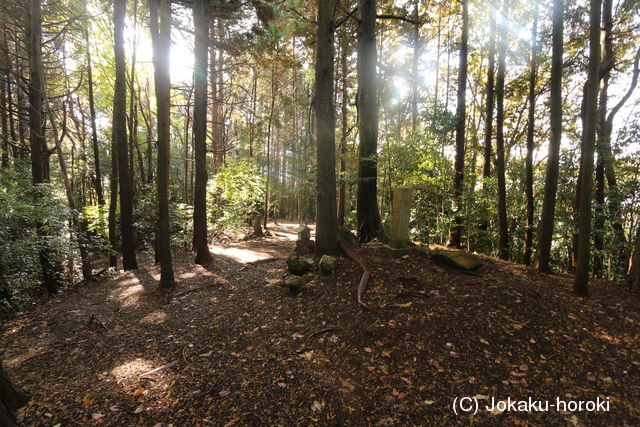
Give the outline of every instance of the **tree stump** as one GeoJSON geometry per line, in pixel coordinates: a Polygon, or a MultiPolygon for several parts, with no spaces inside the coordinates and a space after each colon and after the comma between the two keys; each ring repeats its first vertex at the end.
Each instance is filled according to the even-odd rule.
{"type": "Polygon", "coordinates": [[[29,400],[29,395],[19,388],[15,387],[7,375],[1,363],[0,364],[0,425],[9,427],[18,425],[17,424],[15,416],[15,411],[29,400]]]}

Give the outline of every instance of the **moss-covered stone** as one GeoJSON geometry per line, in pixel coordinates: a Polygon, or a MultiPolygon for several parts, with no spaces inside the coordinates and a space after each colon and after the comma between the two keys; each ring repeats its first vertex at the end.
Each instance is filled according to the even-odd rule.
{"type": "Polygon", "coordinates": [[[316,248],[315,241],[313,240],[297,240],[296,242],[296,246],[295,253],[300,256],[311,254],[315,253],[315,246],[316,248]]]}
{"type": "Polygon", "coordinates": [[[319,264],[319,268],[322,274],[331,274],[335,269],[337,264],[336,263],[336,258],[332,256],[327,255],[323,255],[320,260],[319,264]]]}
{"type": "Polygon", "coordinates": [[[300,276],[306,273],[311,269],[312,263],[307,259],[299,256],[293,253],[287,260],[287,266],[290,273],[294,275],[300,276]]]}
{"type": "Polygon", "coordinates": [[[435,259],[442,261],[459,268],[466,270],[475,270],[484,264],[481,258],[475,255],[466,252],[441,249],[431,251],[431,256],[435,259]]]}
{"type": "Polygon", "coordinates": [[[295,275],[290,275],[292,276],[288,276],[285,280],[285,284],[288,288],[291,293],[295,295],[296,294],[300,292],[306,283],[303,278],[304,277],[295,275]]]}

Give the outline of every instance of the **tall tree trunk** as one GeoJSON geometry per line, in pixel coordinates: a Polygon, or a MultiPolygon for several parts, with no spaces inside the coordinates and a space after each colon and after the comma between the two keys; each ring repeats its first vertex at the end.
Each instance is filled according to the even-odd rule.
{"type": "Polygon", "coordinates": [[[588,80],[585,89],[585,108],[580,169],[582,173],[579,182],[579,207],[578,211],[576,273],[573,286],[575,293],[579,295],[588,295],[588,288],[591,234],[591,213],[593,174],[593,163],[597,117],[597,102],[599,78],[600,50],[600,34],[601,0],[591,0],[589,39],[590,53],[589,57],[588,80]]]}
{"type": "MultiPolygon", "coordinates": [[[[486,103],[485,118],[484,141],[483,174],[483,180],[491,176],[492,141],[493,121],[493,114],[495,94],[494,87],[495,59],[495,47],[496,25],[493,11],[491,14],[491,23],[490,27],[488,56],[487,79],[485,88],[486,96],[485,94],[486,103]]],[[[492,10],[495,8],[495,1],[492,1],[492,10]]],[[[486,226],[483,228],[486,230],[486,226]]]]}
{"type": "Polygon", "coordinates": [[[507,212],[505,166],[504,139],[504,93],[506,62],[506,49],[508,42],[508,33],[506,29],[508,26],[508,14],[509,0],[503,0],[502,18],[501,17],[498,59],[498,67],[496,79],[496,168],[498,191],[498,218],[499,240],[499,257],[502,259],[509,259],[509,241],[507,212]]]}
{"type": "Polygon", "coordinates": [[[529,77],[528,110],[527,139],[526,145],[527,149],[525,172],[525,191],[527,204],[526,209],[526,216],[525,231],[523,249],[523,263],[528,266],[531,262],[532,246],[533,242],[534,218],[533,172],[533,159],[535,128],[535,110],[536,96],[535,92],[537,73],[537,32],[538,6],[536,2],[534,6],[534,11],[531,38],[530,67],[529,77]]]}
{"type": "Polygon", "coordinates": [[[94,185],[99,205],[101,209],[104,208],[105,204],[104,194],[102,184],[102,177],[100,161],[98,137],[97,133],[96,116],[92,68],[91,49],[89,42],[89,32],[87,28],[84,33],[87,59],[87,69],[88,91],[89,105],[91,125],[91,131],[94,162],[94,170],[95,174],[94,185]]]}
{"type": "Polygon", "coordinates": [[[263,225],[266,230],[267,227],[270,208],[270,188],[272,164],[271,163],[272,140],[273,128],[273,121],[275,105],[277,82],[276,84],[275,67],[275,60],[272,65],[271,76],[271,100],[269,117],[268,122],[267,142],[266,153],[266,162],[267,174],[265,182],[265,196],[263,225]]]}
{"type": "Polygon", "coordinates": [[[417,82],[418,78],[418,66],[420,54],[420,37],[419,39],[420,25],[417,23],[419,18],[419,0],[414,0],[414,5],[413,18],[416,22],[413,26],[412,42],[413,42],[412,66],[410,79],[411,83],[411,124],[413,137],[416,134],[418,117],[418,86],[417,82]]]}
{"type": "MultiPolygon", "coordinates": [[[[32,180],[34,184],[41,184],[45,182],[47,175],[45,169],[45,159],[48,159],[48,154],[45,154],[45,140],[43,118],[43,101],[44,81],[42,61],[42,17],[40,0],[29,0],[29,66],[30,70],[29,87],[29,137],[31,152],[32,180]]],[[[62,269],[47,244],[48,233],[43,223],[36,223],[38,237],[43,241],[43,247],[39,252],[39,259],[42,271],[42,286],[49,295],[56,293],[62,284],[61,273],[62,269]]]]}
{"type": "Polygon", "coordinates": [[[377,62],[376,39],[376,0],[358,0],[359,21],[358,26],[358,56],[357,61],[358,105],[359,153],[357,211],[358,233],[362,242],[367,242],[376,237],[382,237],[382,232],[377,197],[377,167],[378,109],[377,76],[376,70],[377,62]]]}
{"type": "Polygon", "coordinates": [[[195,33],[194,56],[194,102],[193,135],[195,170],[194,213],[193,219],[194,227],[194,248],[196,252],[195,263],[203,265],[211,262],[211,256],[208,245],[207,230],[206,189],[208,177],[206,161],[206,145],[208,80],[207,73],[208,49],[209,8],[207,0],[194,0],[193,18],[195,33]]]}
{"type": "Polygon", "coordinates": [[[559,157],[562,133],[562,89],[563,55],[564,0],[554,0],[553,5],[552,30],[552,56],[549,105],[550,111],[550,135],[542,210],[536,255],[534,266],[539,272],[550,272],[550,262],[551,244],[553,237],[555,209],[558,183],[559,157]]]}
{"type": "Polygon", "coordinates": [[[163,289],[175,287],[170,240],[170,227],[168,189],[169,185],[170,137],[170,82],[169,61],[171,37],[171,9],[169,0],[149,0],[150,9],[156,10],[149,15],[158,17],[157,34],[152,40],[153,48],[154,76],[156,92],[158,138],[157,183],[159,212],[158,233],[157,243],[161,274],[159,289],[163,289]]]}
{"type": "Polygon", "coordinates": [[[316,119],[315,128],[317,152],[317,209],[316,232],[316,254],[320,256],[326,254],[333,254],[337,248],[336,188],[335,165],[335,127],[334,104],[334,24],[333,20],[334,6],[334,0],[319,0],[317,6],[316,52],[315,65],[315,86],[314,107],[316,119]]]}
{"type": "MultiPolygon", "coordinates": [[[[117,213],[119,180],[118,179],[118,144],[112,131],[111,144],[111,163],[110,186],[109,212],[108,215],[108,233],[110,250],[109,261],[110,267],[117,268],[117,248],[118,246],[116,217],[117,213]]],[[[115,123],[115,114],[112,114],[112,123],[115,123]]]]}
{"type": "Polygon", "coordinates": [[[340,61],[341,85],[341,131],[339,149],[340,154],[339,169],[339,174],[340,180],[339,184],[338,205],[338,210],[337,214],[339,226],[344,226],[345,218],[346,188],[346,164],[348,125],[348,70],[347,59],[349,48],[349,37],[345,35],[341,37],[342,45],[340,61]]]}
{"type": "Polygon", "coordinates": [[[637,293],[640,292],[640,229],[639,227],[636,233],[636,237],[633,252],[630,259],[627,280],[627,284],[632,291],[637,293]]]}
{"type": "Polygon", "coordinates": [[[45,179],[44,163],[43,165],[45,139],[42,112],[42,90],[43,86],[42,65],[42,31],[41,0],[29,0],[29,69],[30,73],[29,82],[29,138],[31,153],[31,160],[33,183],[43,183],[45,179]]]}
{"type": "Polygon", "coordinates": [[[7,105],[12,101],[7,98],[6,88],[7,88],[9,72],[8,71],[0,68],[0,128],[1,148],[0,146],[1,154],[1,167],[6,168],[9,164],[9,136],[8,121],[9,121],[7,105]]]}
{"type": "Polygon", "coordinates": [[[465,134],[466,110],[467,57],[468,49],[468,0],[462,0],[462,30],[460,46],[457,97],[456,122],[457,120],[455,142],[456,146],[454,179],[453,192],[453,206],[454,221],[452,226],[449,231],[449,235],[447,245],[454,248],[460,248],[462,233],[463,209],[462,209],[464,181],[465,134]]]}
{"type": "Polygon", "coordinates": [[[255,130],[257,94],[257,72],[255,68],[252,68],[252,81],[251,104],[251,119],[250,124],[249,149],[249,157],[254,157],[254,152],[253,147],[255,135],[255,130]]]}
{"type": "Polygon", "coordinates": [[[124,24],[126,8],[126,0],[114,0],[114,48],[115,70],[114,97],[114,121],[112,125],[113,137],[117,145],[120,199],[120,213],[123,265],[125,271],[137,268],[137,263],[134,242],[132,190],[130,186],[126,111],[126,70],[124,46],[124,24]]]}
{"type": "MultiPolygon", "coordinates": [[[[593,277],[602,277],[604,265],[604,253],[605,211],[605,133],[607,113],[607,103],[610,74],[608,70],[601,78],[598,99],[598,119],[596,147],[597,159],[595,173],[595,211],[593,233],[594,252],[593,257],[593,277]]],[[[603,64],[614,60],[612,47],[612,0],[604,0],[602,7],[602,27],[605,35],[601,39],[601,60],[603,64]]]]}

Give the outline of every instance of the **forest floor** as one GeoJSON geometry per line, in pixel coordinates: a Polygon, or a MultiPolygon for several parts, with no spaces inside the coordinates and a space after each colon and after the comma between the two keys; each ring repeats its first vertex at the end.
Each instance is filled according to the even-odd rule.
{"type": "Polygon", "coordinates": [[[439,264],[415,250],[406,258],[389,258],[376,242],[357,249],[373,273],[365,298],[368,310],[356,304],[355,295],[361,271],[353,261],[341,256],[334,276],[317,278],[295,297],[280,285],[295,238],[293,223],[271,227],[273,236],[245,241],[231,241],[213,248],[215,262],[207,268],[192,264],[192,256],[177,256],[174,261],[178,287],[170,298],[155,292],[160,269],[141,254],[141,269],[122,273],[70,290],[1,325],[0,335],[4,364],[14,380],[32,394],[32,400],[19,412],[23,425],[220,425],[415,425],[494,424],[638,425],[640,419],[640,301],[619,284],[593,280],[590,299],[573,297],[570,276],[532,274],[523,266],[483,256],[486,263],[473,276],[439,264]],[[559,411],[552,407],[546,412],[486,411],[492,400],[528,399],[551,401],[608,400],[609,412],[559,411]],[[475,397],[480,407],[476,415],[453,413],[454,398],[475,397]]]}

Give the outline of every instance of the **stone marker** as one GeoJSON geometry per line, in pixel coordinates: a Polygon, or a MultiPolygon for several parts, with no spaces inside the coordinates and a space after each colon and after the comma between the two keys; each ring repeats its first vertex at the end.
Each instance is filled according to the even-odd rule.
{"type": "Polygon", "coordinates": [[[431,256],[435,259],[442,261],[448,264],[464,270],[475,270],[484,264],[481,258],[475,255],[462,251],[457,251],[442,249],[437,249],[432,251],[431,252],[431,256]]]}
{"type": "Polygon", "coordinates": [[[260,237],[264,235],[263,232],[261,222],[262,224],[262,215],[259,213],[254,213],[253,216],[252,220],[253,228],[253,235],[256,237],[260,237]]]}
{"type": "Polygon", "coordinates": [[[312,265],[312,261],[298,256],[294,254],[287,259],[287,266],[290,273],[294,275],[302,275],[306,273],[311,269],[312,265]]]}
{"type": "Polygon", "coordinates": [[[334,271],[336,267],[336,258],[325,254],[321,258],[319,264],[319,268],[322,274],[328,275],[332,273],[334,271]]]}
{"type": "Polygon", "coordinates": [[[306,241],[310,240],[310,229],[305,225],[301,225],[295,229],[298,235],[298,240],[302,241],[306,241]]]}
{"type": "Polygon", "coordinates": [[[402,256],[407,254],[409,238],[409,228],[410,212],[412,201],[412,187],[395,187],[393,193],[390,233],[390,238],[389,245],[385,245],[386,250],[396,256],[402,256]]]}

